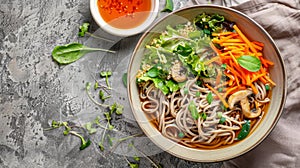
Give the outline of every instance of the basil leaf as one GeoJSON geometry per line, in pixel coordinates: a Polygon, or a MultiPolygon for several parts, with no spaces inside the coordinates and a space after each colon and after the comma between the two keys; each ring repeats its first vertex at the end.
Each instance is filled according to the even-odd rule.
{"type": "Polygon", "coordinates": [[[108,50],[99,48],[90,48],[79,43],[72,43],[67,45],[57,46],[55,47],[52,52],[52,58],[57,62],[60,64],[68,64],[76,61],[80,59],[81,57],[90,52],[100,51],[107,52],[115,53],[115,51],[108,50]]]}
{"type": "Polygon", "coordinates": [[[191,101],[188,107],[188,109],[190,112],[193,119],[197,120],[200,116],[198,112],[197,108],[194,102],[192,101],[191,101]]]}
{"type": "Polygon", "coordinates": [[[261,61],[257,57],[248,55],[244,55],[242,56],[238,58],[237,57],[237,62],[238,62],[240,66],[247,70],[251,72],[256,72],[260,70],[261,65],[261,61]]]}

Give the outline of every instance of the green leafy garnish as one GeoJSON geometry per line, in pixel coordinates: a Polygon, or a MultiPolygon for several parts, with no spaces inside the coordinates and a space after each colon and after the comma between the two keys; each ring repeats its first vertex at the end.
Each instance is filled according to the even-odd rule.
{"type": "Polygon", "coordinates": [[[219,121],[220,124],[224,124],[226,120],[226,118],[222,116],[221,117],[219,121]]]}
{"type": "Polygon", "coordinates": [[[269,91],[271,88],[269,84],[265,84],[265,87],[266,91],[269,91]]]}
{"type": "Polygon", "coordinates": [[[135,155],[134,154],[133,159],[136,161],[140,161],[140,157],[139,157],[135,155]]]}
{"type": "Polygon", "coordinates": [[[122,77],[122,80],[125,87],[127,87],[127,75],[128,77],[127,73],[124,73],[122,77]]]}
{"type": "Polygon", "coordinates": [[[241,130],[237,137],[238,140],[241,140],[245,138],[249,134],[251,126],[251,124],[250,120],[247,120],[243,125],[241,130]]]}
{"type": "Polygon", "coordinates": [[[183,132],[179,132],[178,135],[179,138],[183,138],[185,135],[183,132]]]}
{"type": "Polygon", "coordinates": [[[86,34],[87,34],[92,37],[95,38],[109,42],[113,43],[115,41],[106,38],[100,37],[89,32],[88,33],[89,26],[90,24],[86,22],[87,23],[82,23],[84,24],[80,25],[78,35],[80,37],[84,37],[85,35],[86,34]]]}
{"type": "Polygon", "coordinates": [[[184,89],[183,87],[184,94],[187,95],[189,93],[189,89],[185,87],[184,89]]]}
{"type": "Polygon", "coordinates": [[[87,31],[88,33],[88,29],[90,24],[88,23],[83,23],[79,28],[78,36],[83,37],[84,36],[87,31]]]}
{"type": "Polygon", "coordinates": [[[113,139],[110,135],[107,135],[108,144],[111,146],[113,146],[113,141],[114,137],[113,139]]]}
{"type": "Polygon", "coordinates": [[[88,53],[97,51],[101,51],[106,52],[115,53],[115,51],[107,50],[108,49],[95,48],[91,48],[79,43],[72,43],[67,45],[57,46],[55,47],[52,52],[52,57],[57,63],[62,64],[69,64],[74,62],[78,60],[83,56],[88,53]]]}
{"type": "Polygon", "coordinates": [[[110,106],[110,113],[112,114],[114,111],[117,115],[121,115],[123,112],[124,107],[120,104],[114,103],[114,104],[110,106]]]}
{"type": "Polygon", "coordinates": [[[74,131],[70,131],[69,133],[74,135],[80,138],[81,139],[81,143],[80,150],[82,150],[88,147],[91,143],[90,139],[86,140],[85,140],[83,136],[74,131]]]}
{"type": "Polygon", "coordinates": [[[147,77],[148,76],[152,78],[153,78],[157,77],[160,73],[157,67],[155,66],[153,67],[147,71],[146,75],[147,73],[147,77]]]}
{"type": "Polygon", "coordinates": [[[190,112],[193,119],[197,120],[200,116],[198,112],[197,108],[194,102],[192,101],[191,101],[188,107],[188,109],[190,112]]]}
{"type": "Polygon", "coordinates": [[[63,123],[57,122],[59,121],[52,120],[51,125],[52,128],[58,128],[64,125],[61,124],[63,123]]]}
{"type": "Polygon", "coordinates": [[[103,77],[105,77],[107,87],[110,89],[111,89],[108,79],[112,74],[112,72],[110,71],[102,71],[101,73],[100,71],[100,76],[103,77]]]}
{"type": "Polygon", "coordinates": [[[163,12],[172,12],[174,7],[173,0],[166,0],[165,8],[161,11],[163,12]]]}
{"type": "Polygon", "coordinates": [[[193,51],[193,49],[191,48],[192,47],[186,44],[185,46],[181,45],[178,45],[175,51],[175,53],[177,53],[183,56],[187,56],[191,54],[193,51]]]}
{"type": "Polygon", "coordinates": [[[221,23],[225,21],[225,20],[224,16],[221,16],[217,14],[209,15],[205,14],[207,13],[202,13],[201,15],[197,15],[194,20],[194,24],[200,28],[203,32],[203,33],[209,35],[209,37],[212,33],[213,32],[220,31],[222,28],[221,23]]]}
{"type": "Polygon", "coordinates": [[[94,86],[94,90],[98,89],[99,85],[98,82],[95,82],[94,86]]]}
{"type": "Polygon", "coordinates": [[[138,168],[139,166],[139,164],[135,163],[129,163],[130,168],[138,168]]]}
{"type": "Polygon", "coordinates": [[[207,116],[208,115],[204,112],[203,111],[200,115],[203,120],[206,120],[207,116]]]}
{"type": "Polygon", "coordinates": [[[93,134],[97,132],[97,129],[92,127],[93,123],[91,122],[89,122],[85,124],[85,128],[88,130],[89,134],[93,134]]]}
{"type": "Polygon", "coordinates": [[[103,101],[104,101],[109,98],[112,96],[105,96],[104,92],[101,90],[99,90],[99,98],[103,101]]]}
{"type": "Polygon", "coordinates": [[[102,141],[101,140],[98,144],[99,147],[101,151],[105,151],[103,150],[105,149],[102,141]]]}
{"type": "Polygon", "coordinates": [[[213,99],[213,97],[212,92],[209,92],[206,97],[207,102],[210,104],[212,103],[213,99]]]}
{"type": "Polygon", "coordinates": [[[196,97],[200,97],[201,95],[201,94],[198,90],[195,95],[196,97]]]}
{"type": "Polygon", "coordinates": [[[261,67],[261,63],[260,59],[255,56],[248,55],[244,55],[242,56],[238,58],[237,57],[237,62],[238,62],[240,66],[247,70],[251,72],[255,72],[259,71],[261,67]]]}

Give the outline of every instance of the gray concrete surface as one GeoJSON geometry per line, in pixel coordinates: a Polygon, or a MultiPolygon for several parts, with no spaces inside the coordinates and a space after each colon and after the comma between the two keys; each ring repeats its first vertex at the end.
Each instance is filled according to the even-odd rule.
{"type": "MultiPolygon", "coordinates": [[[[91,137],[92,145],[85,150],[79,151],[80,139],[74,136],[63,136],[63,128],[47,131],[52,120],[68,121],[77,125],[82,125],[100,115],[106,110],[98,107],[89,100],[84,90],[86,82],[92,82],[96,80],[104,81],[99,77],[98,73],[103,70],[110,70],[114,72],[110,81],[113,87],[112,93],[113,97],[108,103],[116,101],[124,105],[125,109],[122,117],[113,117],[113,122],[118,132],[111,134],[115,139],[142,132],[137,125],[129,109],[125,88],[122,83],[121,77],[126,70],[129,57],[140,35],[122,39],[108,35],[99,29],[92,19],[89,9],[89,4],[87,0],[0,0],[0,137],[0,167],[18,168],[53,167],[114,167],[119,168],[128,166],[124,156],[133,161],[132,156],[137,155],[141,156],[140,167],[151,167],[151,162],[145,157],[132,151],[124,152],[122,148],[128,149],[128,141],[111,152],[109,145],[104,152],[100,151],[97,144],[103,135],[103,129],[99,128],[96,134],[90,136],[85,132],[80,132],[86,137],[91,137]],[[78,41],[90,46],[109,48],[116,50],[117,54],[111,55],[97,52],[89,55],[70,65],[60,66],[52,60],[51,55],[52,50],[55,46],[78,41]],[[79,25],[84,22],[91,22],[91,32],[116,40],[113,44],[107,43],[100,40],[87,37],[79,38],[77,34],[79,25]]],[[[196,163],[183,160],[173,156],[161,150],[149,141],[147,137],[143,136],[129,140],[134,142],[135,146],[155,162],[166,168],[175,167],[204,168],[219,168],[222,163],[196,163]]],[[[179,6],[184,5],[185,1],[176,1],[179,6]]]]}

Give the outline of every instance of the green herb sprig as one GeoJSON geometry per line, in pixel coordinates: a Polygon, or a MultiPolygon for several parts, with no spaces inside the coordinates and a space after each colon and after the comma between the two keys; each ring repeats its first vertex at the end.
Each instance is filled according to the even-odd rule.
{"type": "Polygon", "coordinates": [[[109,39],[97,36],[93,34],[88,31],[89,29],[90,23],[86,22],[84,23],[83,24],[79,26],[79,30],[78,35],[80,37],[84,37],[85,35],[86,34],[87,34],[92,37],[95,38],[109,42],[114,43],[114,41],[109,39]]]}
{"type": "Polygon", "coordinates": [[[115,53],[115,51],[99,48],[91,48],[79,43],[73,43],[69,44],[58,46],[55,47],[52,52],[52,56],[53,60],[60,64],[64,65],[65,64],[69,64],[74,62],[78,60],[86,54],[91,52],[100,51],[104,52],[115,53]]]}

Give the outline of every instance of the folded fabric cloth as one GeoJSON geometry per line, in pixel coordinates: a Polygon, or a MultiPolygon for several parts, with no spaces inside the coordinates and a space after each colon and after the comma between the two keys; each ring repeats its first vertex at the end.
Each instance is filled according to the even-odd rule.
{"type": "Polygon", "coordinates": [[[228,168],[238,167],[245,168],[261,168],[278,167],[293,168],[300,167],[300,87],[300,18],[300,5],[299,0],[251,0],[251,1],[232,7],[246,14],[262,25],[275,41],[281,53],[284,60],[287,73],[288,86],[287,99],[283,113],[278,123],[268,137],[259,145],[248,153],[234,159],[224,162],[223,167],[228,168]]]}
{"type": "MultiPolygon", "coordinates": [[[[287,99],[283,113],[279,121],[269,136],[259,145],[248,153],[228,161],[223,162],[223,168],[278,168],[282,167],[287,168],[295,168],[300,167],[300,86],[300,17],[300,0],[252,0],[231,7],[246,14],[257,22],[271,35],[280,51],[284,61],[287,73],[288,86],[287,93],[287,99]]],[[[191,0],[187,5],[203,4],[202,0],[191,0]]]]}

